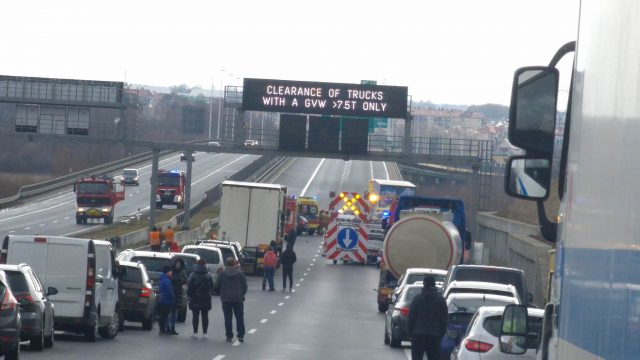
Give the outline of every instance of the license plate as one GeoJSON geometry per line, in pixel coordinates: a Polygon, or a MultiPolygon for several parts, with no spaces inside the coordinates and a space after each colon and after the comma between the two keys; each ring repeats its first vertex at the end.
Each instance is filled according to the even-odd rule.
{"type": "Polygon", "coordinates": [[[165,191],[164,194],[167,195],[171,195],[171,192],[169,191],[165,191]]]}
{"type": "Polygon", "coordinates": [[[91,216],[95,216],[100,215],[100,212],[98,210],[92,209],[88,211],[87,210],[87,215],[91,216]]]}

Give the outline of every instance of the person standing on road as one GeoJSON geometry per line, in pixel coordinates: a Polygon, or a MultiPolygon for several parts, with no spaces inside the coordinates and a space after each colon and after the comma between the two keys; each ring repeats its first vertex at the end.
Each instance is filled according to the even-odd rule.
{"type": "Polygon", "coordinates": [[[170,277],[171,275],[171,268],[169,265],[165,265],[159,279],[160,284],[159,287],[159,294],[160,298],[158,302],[158,306],[159,326],[160,326],[159,335],[170,335],[171,333],[166,331],[167,327],[167,321],[171,308],[175,302],[175,298],[170,277]]]}
{"type": "Polygon", "coordinates": [[[278,264],[278,258],[274,251],[273,247],[269,247],[269,249],[265,253],[263,257],[263,267],[264,273],[262,287],[262,291],[266,290],[266,285],[268,281],[269,287],[269,291],[275,291],[274,286],[274,276],[276,267],[278,264]]]}
{"type": "Polygon", "coordinates": [[[194,267],[194,270],[189,279],[188,286],[187,295],[189,299],[189,307],[192,311],[192,316],[193,333],[192,338],[196,339],[198,334],[199,318],[202,317],[202,330],[203,332],[202,339],[207,339],[207,334],[209,322],[208,314],[211,309],[211,295],[213,291],[213,281],[207,267],[205,259],[199,259],[194,267]]]}
{"type": "Polygon", "coordinates": [[[283,287],[282,292],[286,291],[286,282],[288,276],[289,282],[289,291],[293,290],[292,289],[293,279],[293,264],[298,260],[291,244],[287,244],[285,251],[281,254],[280,261],[282,265],[282,269],[283,287]]]}
{"type": "Polygon", "coordinates": [[[169,252],[174,242],[174,238],[175,234],[173,230],[170,225],[168,225],[166,230],[164,230],[163,235],[164,240],[166,249],[169,252]]]}
{"type": "Polygon", "coordinates": [[[186,304],[183,303],[184,293],[183,285],[187,284],[187,279],[184,270],[184,261],[181,259],[177,259],[173,265],[171,273],[171,282],[175,298],[174,304],[172,306],[169,314],[166,328],[166,332],[172,335],[178,335],[175,328],[177,317],[178,309],[186,304]]]}
{"type": "Polygon", "coordinates": [[[407,327],[411,340],[411,346],[412,360],[421,360],[426,351],[427,360],[439,360],[441,351],[440,346],[442,337],[445,335],[448,324],[448,311],[445,299],[438,292],[435,285],[435,278],[426,275],[423,282],[423,291],[412,300],[409,310],[407,327]]]}
{"type": "Polygon", "coordinates": [[[151,230],[149,234],[149,243],[151,250],[152,251],[156,252],[160,252],[161,250],[160,230],[159,232],[157,228],[157,227],[154,226],[151,230]]]}
{"type": "Polygon", "coordinates": [[[223,271],[219,270],[219,274],[216,283],[216,289],[220,295],[225,325],[226,341],[231,342],[233,338],[232,320],[235,314],[236,324],[237,337],[240,342],[244,342],[245,329],[244,318],[244,302],[247,289],[247,281],[245,276],[233,257],[228,257],[225,262],[226,267],[223,271]]]}

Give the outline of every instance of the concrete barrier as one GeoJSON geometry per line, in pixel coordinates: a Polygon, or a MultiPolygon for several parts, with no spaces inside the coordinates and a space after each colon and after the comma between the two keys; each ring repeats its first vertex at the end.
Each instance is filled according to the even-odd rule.
{"type": "Polygon", "coordinates": [[[484,243],[484,248],[488,253],[487,264],[518,268],[524,270],[527,286],[534,296],[534,303],[542,308],[546,300],[546,293],[548,288],[549,252],[551,245],[532,236],[539,235],[539,227],[537,226],[497,216],[491,213],[478,213],[477,217],[478,227],[478,235],[475,240],[484,243]]]}

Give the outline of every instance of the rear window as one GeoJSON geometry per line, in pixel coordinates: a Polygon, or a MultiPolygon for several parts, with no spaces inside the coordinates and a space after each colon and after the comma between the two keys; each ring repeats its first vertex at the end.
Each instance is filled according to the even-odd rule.
{"type": "MultiPolygon", "coordinates": [[[[496,316],[491,316],[486,318],[483,325],[484,328],[487,332],[495,337],[499,337],[500,332],[501,320],[501,314],[496,316]]],[[[539,335],[541,334],[542,326],[542,318],[529,316],[528,319],[528,323],[529,327],[528,332],[534,332],[539,335]]]]}
{"type": "Polygon", "coordinates": [[[416,296],[421,293],[422,289],[421,287],[412,287],[406,289],[403,301],[407,303],[410,303],[415,297],[416,296]]]}
{"type": "Polygon", "coordinates": [[[505,306],[514,302],[512,301],[508,301],[492,299],[456,299],[449,302],[448,309],[449,313],[461,312],[462,313],[475,313],[479,307],[484,306],[505,306]]]}
{"type": "Polygon", "coordinates": [[[142,283],[142,273],[140,269],[138,268],[130,267],[126,267],[126,272],[121,276],[121,280],[125,282],[140,283],[142,283]]]}
{"type": "Polygon", "coordinates": [[[187,248],[189,249],[184,249],[184,251],[183,252],[192,254],[196,254],[206,261],[207,264],[218,264],[221,262],[219,257],[218,252],[211,250],[199,248],[187,248]]]}
{"type": "Polygon", "coordinates": [[[233,250],[229,248],[218,248],[220,249],[224,259],[226,259],[230,257],[235,258],[233,250]]]}
{"type": "Polygon", "coordinates": [[[434,278],[434,279],[436,283],[443,283],[445,279],[445,275],[435,274],[410,274],[407,278],[407,284],[413,284],[418,281],[423,281],[425,277],[429,277],[434,278]]]}
{"type": "Polygon", "coordinates": [[[29,292],[28,284],[24,274],[18,271],[5,271],[7,279],[9,283],[9,287],[11,288],[13,292],[29,292]]]}
{"type": "Polygon", "coordinates": [[[193,270],[194,267],[196,263],[196,259],[190,256],[183,256],[185,257],[179,256],[175,256],[175,260],[180,259],[184,262],[184,269],[187,274],[190,274],[193,270]]]}
{"type": "Polygon", "coordinates": [[[166,258],[146,257],[135,257],[130,261],[144,264],[147,271],[152,272],[162,272],[164,265],[171,265],[171,260],[166,258]]]}
{"type": "Polygon", "coordinates": [[[472,281],[489,282],[514,285],[521,297],[525,296],[523,280],[521,273],[515,271],[502,269],[482,268],[460,268],[456,270],[453,280],[462,281],[472,281]]]}
{"type": "Polygon", "coordinates": [[[497,290],[485,289],[481,289],[459,288],[451,288],[448,293],[448,294],[457,293],[470,293],[487,294],[503,296],[509,297],[513,297],[514,295],[513,293],[506,291],[497,290]]]}

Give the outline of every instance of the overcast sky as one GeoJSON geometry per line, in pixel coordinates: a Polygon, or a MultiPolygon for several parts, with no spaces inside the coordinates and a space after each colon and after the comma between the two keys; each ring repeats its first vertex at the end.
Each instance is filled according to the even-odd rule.
{"type": "Polygon", "coordinates": [[[125,76],[128,83],[169,86],[183,83],[209,88],[212,76],[217,89],[222,79],[225,84],[241,84],[242,77],[339,82],[358,82],[363,79],[376,80],[380,83],[407,86],[414,100],[430,100],[437,103],[473,104],[490,103],[508,104],[513,71],[519,66],[546,64],[560,45],[577,37],[579,0],[482,0],[352,1],[347,0],[199,1],[148,1],[144,0],[76,1],[20,1],[1,1],[0,8],[1,59],[0,74],[13,75],[123,81],[125,76]]]}

